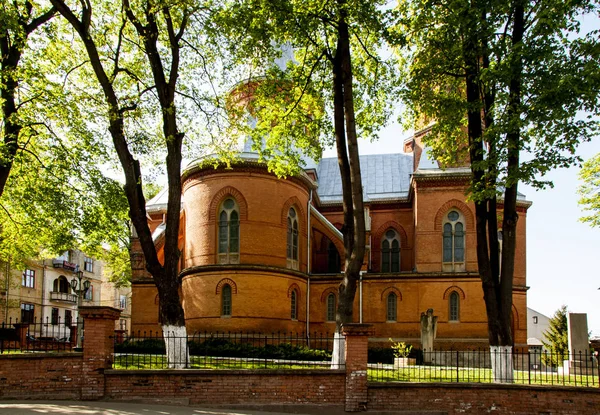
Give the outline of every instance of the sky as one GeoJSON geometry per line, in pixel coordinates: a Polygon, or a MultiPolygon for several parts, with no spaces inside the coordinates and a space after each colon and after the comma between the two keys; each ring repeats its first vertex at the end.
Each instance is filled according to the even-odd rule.
{"type": "MultiPolygon", "coordinates": [[[[580,183],[578,178],[579,166],[573,166],[567,169],[554,170],[545,176],[554,183],[554,188],[543,190],[536,190],[529,186],[520,185],[519,189],[533,205],[528,209],[526,226],[527,274],[527,284],[530,288],[527,294],[527,306],[549,317],[562,305],[567,305],[569,312],[588,314],[588,331],[592,331],[592,336],[600,336],[600,235],[600,228],[592,228],[578,220],[583,214],[578,202],[577,188],[580,183]]],[[[359,141],[359,154],[399,153],[403,151],[403,140],[411,134],[405,133],[399,125],[394,123],[381,132],[381,137],[377,142],[359,141]]],[[[589,142],[580,145],[578,153],[585,161],[600,151],[600,137],[596,137],[589,142]]],[[[335,149],[329,149],[322,155],[326,157],[335,157],[335,149]]]]}

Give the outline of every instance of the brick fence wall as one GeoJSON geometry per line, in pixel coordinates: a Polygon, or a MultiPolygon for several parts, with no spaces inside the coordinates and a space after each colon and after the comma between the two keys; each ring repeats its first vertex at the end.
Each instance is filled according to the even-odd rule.
{"type": "Polygon", "coordinates": [[[108,307],[85,307],[80,314],[85,317],[84,353],[42,353],[0,355],[0,399],[85,399],[139,400],[187,403],[199,405],[316,405],[350,411],[375,410],[434,411],[438,413],[478,414],[482,413],[556,415],[579,414],[600,414],[600,389],[487,384],[461,384],[367,383],[367,341],[371,328],[367,325],[348,325],[343,328],[346,339],[346,370],[159,370],[111,370],[112,341],[110,337],[119,311],[108,307]]]}
{"type": "Polygon", "coordinates": [[[430,384],[382,382],[369,384],[368,410],[441,411],[450,414],[481,414],[486,413],[519,415],[547,415],[600,414],[600,389],[590,388],[530,386],[498,384],[430,384]]]}
{"type": "Polygon", "coordinates": [[[345,371],[340,370],[184,370],[106,370],[106,387],[105,398],[117,400],[153,400],[158,397],[165,401],[183,401],[191,404],[204,405],[242,404],[253,405],[286,404],[343,405],[344,397],[345,371]]]}
{"type": "Polygon", "coordinates": [[[0,399],[81,399],[82,365],[83,358],[82,353],[33,353],[29,354],[18,354],[0,355],[0,399]]]}

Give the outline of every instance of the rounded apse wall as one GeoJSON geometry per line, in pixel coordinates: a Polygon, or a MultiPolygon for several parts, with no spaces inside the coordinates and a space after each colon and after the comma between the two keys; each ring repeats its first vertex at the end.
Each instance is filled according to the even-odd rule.
{"type": "Polygon", "coordinates": [[[189,268],[210,265],[249,264],[296,269],[306,273],[307,239],[307,206],[309,197],[308,182],[304,179],[280,179],[267,172],[266,168],[241,166],[231,170],[210,168],[189,174],[184,182],[182,199],[185,215],[183,262],[182,272],[189,268]],[[291,207],[294,211],[298,227],[297,252],[297,262],[292,264],[288,260],[288,216],[291,207]],[[223,211],[226,219],[232,223],[237,220],[239,224],[234,240],[233,230],[223,232],[231,237],[228,245],[219,239],[219,225],[223,223],[223,211]],[[235,244],[232,254],[222,254],[235,244]]]}

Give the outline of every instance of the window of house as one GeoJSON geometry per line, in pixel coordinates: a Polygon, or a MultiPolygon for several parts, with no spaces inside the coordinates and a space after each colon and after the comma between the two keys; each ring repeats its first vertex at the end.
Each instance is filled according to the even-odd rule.
{"type": "Polygon", "coordinates": [[[58,277],[60,278],[55,279],[53,283],[53,291],[56,292],[66,293],[70,293],[71,289],[70,285],[68,281],[65,276],[62,275],[58,277]]]}
{"type": "Polygon", "coordinates": [[[65,326],[71,326],[72,324],[72,311],[70,310],[65,310],[65,316],[64,320],[65,326]]]}
{"type": "Polygon", "coordinates": [[[396,294],[392,292],[387,297],[387,321],[396,321],[397,319],[397,296],[396,294]]]}
{"type": "Polygon", "coordinates": [[[31,288],[35,288],[35,271],[30,269],[27,269],[23,272],[22,277],[22,286],[25,287],[31,288]]]}
{"type": "Polygon", "coordinates": [[[125,309],[127,306],[127,300],[126,295],[120,295],[119,302],[119,306],[121,309],[125,309]]]}
{"type": "Polygon", "coordinates": [[[335,245],[332,241],[329,241],[328,246],[328,273],[338,273],[341,271],[340,256],[335,245]]]}
{"type": "Polygon", "coordinates": [[[335,294],[331,293],[327,296],[326,305],[326,321],[335,321],[336,307],[336,299],[335,294]]]}
{"type": "Polygon", "coordinates": [[[459,294],[455,291],[454,291],[450,294],[449,299],[449,321],[459,321],[459,294]]]}
{"type": "Polygon", "coordinates": [[[291,312],[291,319],[293,320],[297,320],[297,293],[295,289],[291,292],[290,300],[291,312]]]}
{"type": "Polygon", "coordinates": [[[533,324],[538,324],[538,318],[537,316],[533,316],[533,324]]]}
{"type": "Polygon", "coordinates": [[[224,316],[231,316],[232,308],[232,298],[231,296],[232,292],[231,287],[229,284],[225,284],[222,288],[222,304],[221,315],[224,316]]]}
{"type": "Polygon", "coordinates": [[[447,214],[443,224],[443,267],[444,271],[464,271],[465,253],[465,242],[464,219],[463,215],[456,210],[452,210],[447,214]]]}
{"type": "Polygon", "coordinates": [[[22,303],[21,306],[21,323],[34,323],[34,316],[35,306],[32,304],[26,303],[22,303]]]}
{"type": "Polygon", "coordinates": [[[87,257],[84,257],[84,270],[88,272],[93,272],[93,259],[89,257],[85,256],[87,257]]]}
{"type": "Polygon", "coordinates": [[[90,289],[85,290],[84,295],[84,299],[88,301],[92,301],[93,299],[93,292],[94,288],[91,284],[89,288],[90,289]]]}
{"type": "Polygon", "coordinates": [[[400,272],[400,242],[398,234],[394,229],[388,229],[385,234],[381,244],[381,272],[400,272]]]}
{"type": "Polygon", "coordinates": [[[51,324],[53,325],[57,325],[59,321],[59,309],[57,308],[52,308],[51,317],[51,324]]]}
{"type": "Polygon", "coordinates": [[[224,264],[235,264],[239,263],[239,211],[236,203],[233,199],[229,198],[223,202],[219,215],[219,224],[218,247],[219,263],[224,264]]]}
{"type": "Polygon", "coordinates": [[[290,208],[288,213],[287,224],[287,264],[288,268],[298,269],[298,221],[297,214],[294,208],[290,208]]]}

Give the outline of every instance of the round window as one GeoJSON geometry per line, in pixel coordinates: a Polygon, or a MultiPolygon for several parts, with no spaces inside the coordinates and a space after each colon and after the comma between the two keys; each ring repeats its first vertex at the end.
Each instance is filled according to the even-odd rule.
{"type": "Polygon", "coordinates": [[[386,233],[386,238],[391,239],[395,238],[396,233],[395,232],[394,230],[388,230],[386,233]]]}
{"type": "Polygon", "coordinates": [[[224,203],[224,208],[227,209],[232,209],[234,206],[234,201],[231,199],[227,199],[224,203]]]}
{"type": "Polygon", "coordinates": [[[448,219],[451,221],[455,221],[459,218],[459,214],[455,211],[452,211],[448,213],[448,219]]]}

